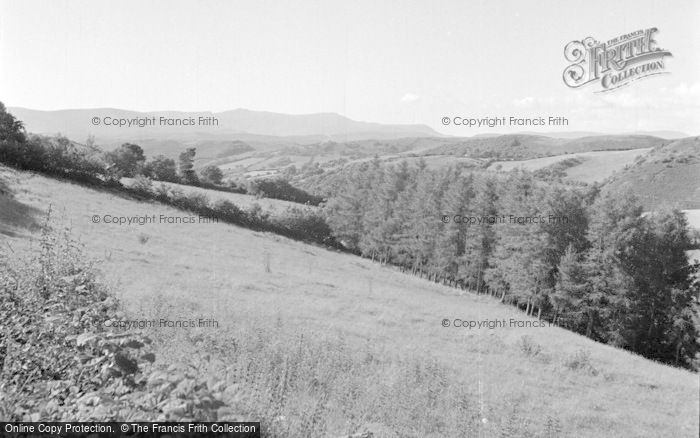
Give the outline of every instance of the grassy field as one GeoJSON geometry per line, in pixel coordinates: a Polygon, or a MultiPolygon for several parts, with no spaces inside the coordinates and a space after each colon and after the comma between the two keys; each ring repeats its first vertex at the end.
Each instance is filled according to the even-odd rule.
{"type": "MultiPolygon", "coordinates": [[[[214,202],[218,200],[227,200],[246,210],[251,208],[256,204],[260,206],[265,212],[269,212],[272,216],[284,213],[290,207],[314,209],[318,207],[304,205],[297,203],[283,200],[268,198],[259,198],[251,195],[206,189],[192,186],[166,182],[154,182],[154,186],[164,185],[171,188],[177,188],[186,194],[191,193],[200,193],[206,195],[210,201],[214,202]]],[[[123,178],[122,183],[128,186],[133,184],[134,180],[129,178],[123,178]]]]}
{"type": "MultiPolygon", "coordinates": [[[[93,223],[92,217],[152,215],[180,218],[189,214],[156,204],[137,202],[123,197],[0,167],[0,176],[15,193],[15,202],[23,206],[17,217],[0,216],[5,222],[0,244],[18,252],[31,249],[37,233],[28,225],[51,205],[59,222],[69,226],[99,263],[104,279],[126,306],[131,318],[210,319],[218,321],[218,327],[190,329],[153,329],[161,360],[218,370],[223,381],[242,387],[260,385],[277,389],[279,382],[293,382],[292,389],[268,391],[270,411],[263,419],[289,436],[306,436],[301,431],[311,423],[325,432],[317,436],[339,436],[349,430],[370,430],[380,437],[432,436],[615,437],[663,436],[698,437],[698,374],[662,365],[555,327],[456,329],[454,320],[496,320],[536,321],[488,297],[466,294],[407,275],[360,258],[229,225],[212,223],[123,225],[93,223]],[[281,377],[272,383],[260,376],[281,377]],[[441,326],[445,318],[451,327],[441,326]]],[[[261,405],[260,400],[241,399],[240,404],[261,405]]],[[[211,198],[230,195],[212,191],[211,198]]]]}
{"type": "Polygon", "coordinates": [[[630,191],[636,194],[645,208],[649,210],[664,207],[668,207],[684,209],[700,209],[700,137],[687,137],[656,148],[624,171],[617,174],[607,183],[603,190],[620,193],[630,191]]]}
{"type": "Polygon", "coordinates": [[[634,159],[649,152],[652,148],[645,148],[641,149],[636,149],[620,151],[600,151],[566,154],[529,160],[515,161],[495,161],[488,168],[493,169],[499,166],[501,170],[506,171],[517,168],[521,168],[532,171],[546,167],[566,159],[577,157],[583,159],[582,163],[567,170],[567,179],[591,183],[604,180],[615,172],[634,162],[634,159]]]}

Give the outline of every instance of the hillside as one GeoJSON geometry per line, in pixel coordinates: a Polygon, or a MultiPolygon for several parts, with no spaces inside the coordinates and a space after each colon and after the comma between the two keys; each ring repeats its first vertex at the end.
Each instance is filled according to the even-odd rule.
{"type": "Polygon", "coordinates": [[[669,141],[657,137],[637,135],[603,135],[571,139],[565,138],[556,138],[539,135],[504,135],[493,137],[472,137],[424,151],[425,155],[442,155],[467,156],[478,158],[513,159],[517,160],[528,159],[557,155],[596,151],[623,150],[649,148],[669,143],[669,141]]]}
{"type": "MultiPolygon", "coordinates": [[[[234,193],[224,191],[210,190],[203,188],[174,183],[158,181],[154,183],[157,186],[164,186],[181,192],[185,194],[195,193],[205,195],[210,201],[215,202],[221,200],[228,200],[243,209],[247,210],[257,205],[265,212],[273,216],[281,216],[287,209],[294,208],[302,208],[315,211],[318,207],[277,199],[254,196],[246,194],[234,193]]],[[[127,187],[131,187],[134,183],[134,178],[122,178],[121,182],[127,187]]]]}
{"type": "MultiPolygon", "coordinates": [[[[28,251],[36,232],[26,225],[40,218],[50,205],[60,218],[58,226],[69,223],[92,257],[98,258],[105,280],[126,304],[131,317],[188,318],[194,315],[219,320],[220,328],[199,330],[163,329],[154,332],[159,355],[167,363],[200,357],[206,345],[222,345],[206,352],[212,356],[195,364],[202,367],[222,366],[221,376],[236,376],[237,369],[251,365],[240,362],[235,353],[242,357],[258,348],[287,348],[289,360],[307,353],[299,339],[319,344],[318,353],[324,355],[317,373],[302,383],[305,390],[280,404],[280,421],[290,421],[305,410],[313,410],[315,391],[327,391],[326,430],[334,437],[346,427],[344,411],[358,412],[359,429],[373,430],[377,436],[407,436],[421,432],[422,436],[515,436],[626,437],[649,436],[698,436],[698,374],[665,366],[555,327],[475,329],[442,327],[441,320],[514,320],[532,324],[537,321],[486,296],[458,295],[458,291],[407,275],[360,258],[224,224],[155,224],[120,226],[92,222],[91,215],[184,215],[180,211],[1,167],[0,178],[23,207],[11,221],[0,216],[12,233],[3,232],[3,251],[9,244],[16,252],[28,251]],[[348,357],[359,357],[357,368],[346,368],[348,357]],[[333,377],[334,384],[323,390],[323,382],[333,377]]],[[[282,361],[280,353],[263,358],[273,367],[282,361]]]]}
{"type": "Polygon", "coordinates": [[[623,171],[613,176],[604,189],[618,193],[629,190],[639,197],[645,208],[649,210],[665,207],[677,207],[683,209],[700,209],[700,137],[690,137],[674,141],[669,144],[655,147],[646,156],[637,158],[633,164],[623,171]]]}
{"type": "Polygon", "coordinates": [[[589,183],[603,180],[632,163],[637,156],[646,153],[654,146],[667,144],[669,140],[648,136],[599,136],[569,139],[532,135],[505,135],[501,136],[479,136],[468,138],[408,138],[392,140],[365,140],[349,142],[326,142],[304,145],[288,145],[279,148],[224,157],[201,164],[217,164],[231,176],[273,175],[292,165],[298,169],[308,162],[318,163],[321,168],[330,170],[379,157],[382,161],[395,162],[406,160],[410,162],[422,158],[431,167],[443,167],[460,163],[477,167],[488,165],[491,170],[508,170],[521,167],[530,170],[536,170],[573,157],[582,158],[581,162],[566,171],[569,180],[589,183]],[[491,164],[487,161],[496,159],[491,164]]]}
{"type": "Polygon", "coordinates": [[[580,159],[574,165],[566,169],[566,179],[588,183],[600,182],[612,176],[614,172],[620,171],[628,165],[632,164],[636,158],[644,155],[649,152],[651,148],[640,149],[596,151],[588,152],[572,153],[528,160],[494,161],[489,165],[488,169],[506,171],[520,168],[532,171],[545,168],[565,160],[576,158],[580,159]]]}

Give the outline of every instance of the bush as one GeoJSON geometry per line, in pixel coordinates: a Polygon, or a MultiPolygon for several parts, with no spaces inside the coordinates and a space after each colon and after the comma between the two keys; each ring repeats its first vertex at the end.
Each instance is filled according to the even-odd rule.
{"type": "Polygon", "coordinates": [[[223,395],[215,377],[186,371],[184,366],[174,365],[168,367],[154,364],[156,358],[150,346],[151,340],[137,331],[122,333],[107,330],[126,317],[117,300],[97,282],[93,264],[85,260],[81,246],[74,241],[67,232],[58,233],[51,229],[48,214],[37,253],[27,260],[16,260],[0,252],[0,395],[0,417],[5,421],[175,421],[196,418],[202,421],[238,420],[222,400],[223,395]]]}
{"type": "Polygon", "coordinates": [[[144,164],[146,160],[143,149],[138,145],[130,143],[124,143],[119,147],[110,152],[105,154],[105,157],[111,167],[116,169],[121,172],[124,176],[133,177],[143,172],[144,164]]]}
{"type": "Polygon", "coordinates": [[[247,223],[247,217],[245,212],[241,209],[231,202],[227,200],[219,200],[214,204],[213,209],[216,213],[215,214],[224,221],[236,224],[242,224],[247,223]]]}
{"type": "Polygon", "coordinates": [[[574,370],[582,371],[589,374],[595,375],[599,374],[598,373],[597,369],[592,365],[590,357],[590,351],[582,349],[580,349],[575,352],[566,356],[562,361],[563,366],[569,369],[574,370]]]}
{"type": "Polygon", "coordinates": [[[330,227],[321,213],[312,210],[293,207],[289,207],[283,216],[274,220],[275,224],[287,230],[291,236],[300,239],[309,239],[321,243],[327,243],[333,240],[331,228],[330,227]]]}
{"type": "Polygon", "coordinates": [[[321,197],[312,195],[302,190],[292,186],[288,181],[282,179],[270,180],[260,179],[249,181],[247,190],[249,194],[256,196],[284,200],[297,203],[317,206],[324,200],[321,197]]]}
{"type": "Polygon", "coordinates": [[[151,197],[154,193],[153,184],[151,180],[146,177],[139,175],[135,179],[130,188],[135,192],[145,197],[151,197]]]}
{"type": "Polygon", "coordinates": [[[177,174],[177,167],[175,161],[162,155],[158,155],[146,164],[144,168],[144,174],[149,177],[155,180],[169,182],[179,182],[179,178],[177,174]]]}
{"type": "Polygon", "coordinates": [[[530,336],[525,335],[520,338],[518,342],[518,346],[522,353],[529,357],[534,357],[540,355],[542,352],[542,346],[535,342],[530,336]]]}
{"type": "Polygon", "coordinates": [[[172,204],[182,209],[201,214],[208,212],[208,204],[209,202],[207,196],[201,193],[192,192],[184,194],[180,194],[175,192],[171,192],[172,197],[171,198],[172,204]]]}
{"type": "Polygon", "coordinates": [[[210,165],[203,168],[200,172],[200,181],[206,184],[218,185],[222,184],[223,174],[219,167],[214,165],[210,165]]]}

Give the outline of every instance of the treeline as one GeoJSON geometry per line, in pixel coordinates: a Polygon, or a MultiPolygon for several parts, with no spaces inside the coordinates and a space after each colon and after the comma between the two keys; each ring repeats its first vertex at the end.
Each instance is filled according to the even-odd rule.
{"type": "Polygon", "coordinates": [[[302,204],[317,206],[321,204],[324,200],[322,197],[309,194],[305,191],[292,186],[289,182],[283,179],[276,179],[272,180],[264,179],[250,180],[247,187],[247,193],[251,195],[284,200],[302,204]]]}
{"type": "Polygon", "coordinates": [[[186,193],[176,187],[168,186],[162,183],[156,186],[148,178],[137,178],[136,183],[128,187],[123,187],[123,191],[130,193],[143,200],[152,200],[197,214],[202,218],[211,219],[259,231],[267,231],[297,240],[313,243],[317,243],[325,246],[342,249],[342,245],[334,238],[322,212],[313,209],[301,207],[288,207],[282,214],[272,215],[265,211],[257,204],[246,210],[242,209],[233,203],[227,200],[210,201],[207,196],[201,193],[186,193]]]}
{"type": "Polygon", "coordinates": [[[382,263],[391,263],[422,277],[450,285],[493,295],[524,310],[594,339],[633,351],[652,359],[694,368],[698,351],[695,299],[698,265],[690,266],[685,252],[692,244],[686,217],[680,211],[668,211],[642,215],[642,208],[633,197],[615,197],[602,193],[595,187],[542,183],[530,173],[520,171],[498,176],[468,172],[459,168],[431,171],[421,162],[417,165],[385,166],[376,159],[345,174],[344,184],[326,207],[327,219],[335,237],[347,247],[382,263]]]}
{"type": "Polygon", "coordinates": [[[89,138],[86,145],[81,145],[61,136],[52,137],[48,136],[26,134],[22,122],[15,119],[0,101],[0,140],[2,144],[0,151],[0,161],[18,168],[35,171],[87,182],[94,182],[99,179],[117,182],[122,178],[143,176],[153,180],[193,186],[214,190],[258,196],[317,206],[323,202],[323,198],[313,195],[293,186],[285,179],[267,180],[252,180],[247,183],[238,183],[230,180],[225,182],[223,173],[218,166],[208,165],[197,171],[194,167],[196,148],[188,148],[180,154],[177,161],[160,154],[147,160],[143,149],[137,144],[125,143],[111,151],[105,152],[94,146],[94,139],[89,138]]]}
{"type": "MultiPolygon", "coordinates": [[[[193,169],[194,149],[189,149],[181,154],[178,169],[174,170],[175,161],[164,157],[147,162],[139,145],[127,143],[111,152],[104,154],[96,148],[80,146],[63,137],[50,137],[26,134],[21,122],[5,111],[4,106],[0,102],[0,162],[20,169],[37,171],[46,174],[65,178],[95,187],[106,188],[135,196],[139,199],[156,201],[212,219],[260,231],[268,231],[298,240],[315,243],[337,248],[342,248],[334,237],[321,212],[309,208],[291,207],[281,214],[272,216],[256,204],[246,211],[227,200],[212,202],[202,193],[184,193],[181,189],[161,183],[156,188],[150,178],[156,178],[164,181],[189,183],[201,187],[220,187],[220,179],[211,177],[204,168],[201,174],[205,177],[200,179],[193,169]],[[122,177],[135,177],[137,181],[129,187],[123,185],[120,181],[122,177]]],[[[301,193],[294,193],[293,199],[303,199],[301,193]]]]}

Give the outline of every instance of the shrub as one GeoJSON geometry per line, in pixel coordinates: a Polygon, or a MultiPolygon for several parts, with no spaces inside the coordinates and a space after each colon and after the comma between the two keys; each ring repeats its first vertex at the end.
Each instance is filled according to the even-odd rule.
{"type": "MultiPolygon", "coordinates": [[[[73,240],[67,232],[59,233],[50,228],[50,212],[43,227],[38,253],[26,260],[15,260],[0,252],[0,343],[0,418],[6,421],[155,421],[180,420],[196,418],[202,421],[238,420],[222,400],[223,394],[216,378],[186,370],[182,365],[156,365],[150,339],[137,331],[121,333],[108,330],[125,317],[117,300],[97,281],[93,264],[86,261],[80,245],[73,240]]],[[[235,396],[235,391],[230,391],[228,396],[235,396]]]]}
{"type": "Polygon", "coordinates": [[[173,192],[171,194],[171,200],[174,205],[185,210],[197,213],[204,214],[208,208],[209,202],[207,196],[201,193],[190,192],[185,194],[173,192]]]}
{"type": "Polygon", "coordinates": [[[124,143],[119,147],[104,155],[111,167],[115,168],[121,172],[124,176],[131,177],[141,174],[146,160],[143,149],[138,145],[130,143],[124,143]]]}
{"type": "Polygon", "coordinates": [[[215,185],[220,185],[222,182],[223,174],[219,167],[214,165],[210,165],[203,168],[200,172],[200,179],[203,183],[215,185]]]}
{"type": "Polygon", "coordinates": [[[563,366],[569,369],[574,370],[582,371],[589,374],[595,375],[599,374],[595,367],[591,364],[590,351],[582,349],[580,349],[575,352],[566,356],[562,361],[563,366]]]}
{"type": "Polygon", "coordinates": [[[212,207],[215,212],[216,216],[227,222],[237,224],[241,224],[246,223],[247,216],[245,212],[241,209],[231,202],[227,200],[219,200],[212,207]]]}
{"type": "Polygon", "coordinates": [[[144,168],[144,174],[149,177],[155,180],[169,182],[178,182],[179,178],[177,174],[177,167],[175,161],[162,155],[158,155],[146,164],[144,168]]]}
{"type": "Polygon", "coordinates": [[[332,239],[332,232],[330,227],[321,213],[312,210],[293,207],[289,207],[282,217],[274,219],[275,224],[287,230],[290,236],[300,239],[309,239],[321,243],[330,242],[332,239]]]}
{"type": "Polygon", "coordinates": [[[152,181],[148,178],[142,175],[138,175],[130,187],[132,191],[139,195],[146,197],[152,197],[154,192],[153,185],[152,181]]]}
{"type": "Polygon", "coordinates": [[[247,190],[249,194],[256,196],[284,200],[297,203],[317,206],[324,200],[321,197],[312,195],[302,190],[292,186],[288,181],[281,179],[270,180],[262,179],[249,181],[247,190]]]}
{"type": "Polygon", "coordinates": [[[522,353],[529,357],[534,357],[540,355],[542,352],[542,347],[529,336],[525,335],[520,338],[518,342],[518,346],[522,353]]]}

